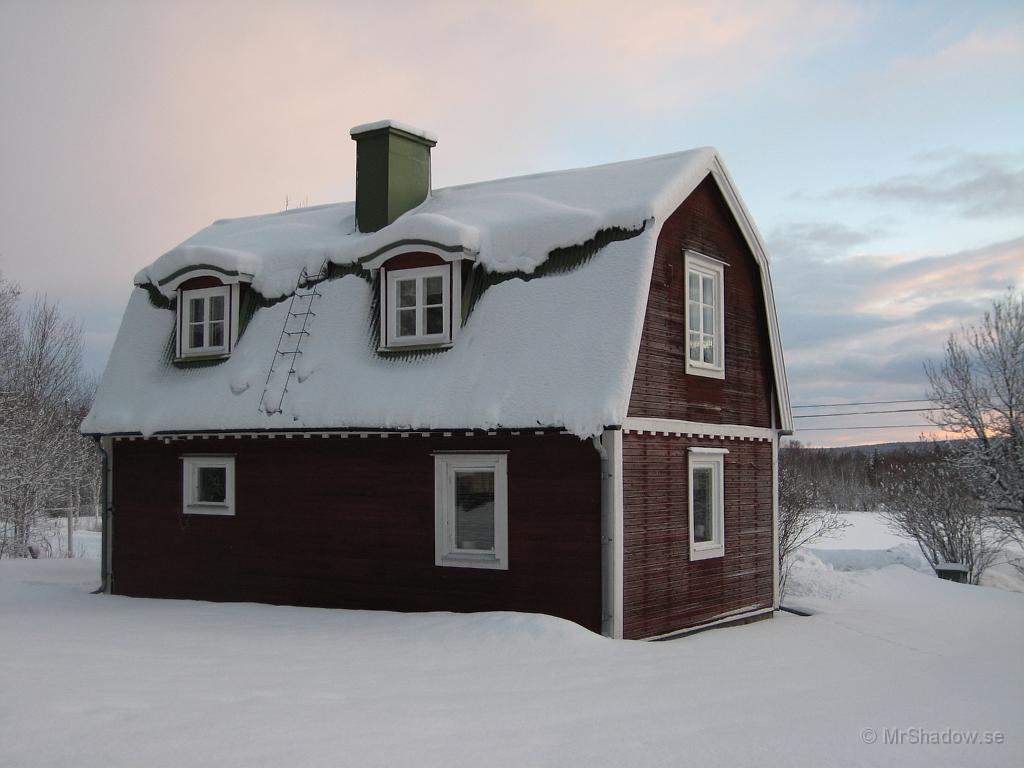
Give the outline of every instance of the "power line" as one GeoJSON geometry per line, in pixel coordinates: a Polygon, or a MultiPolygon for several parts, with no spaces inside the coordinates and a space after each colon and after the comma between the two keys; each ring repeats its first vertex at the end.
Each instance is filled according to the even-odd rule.
{"type": "Polygon", "coordinates": [[[888,425],[877,425],[837,427],[799,428],[795,429],[794,432],[819,431],[835,431],[869,429],[884,429],[907,428],[936,428],[935,424],[910,424],[894,425],[890,424],[888,425]]]}
{"type": "Polygon", "coordinates": [[[928,397],[923,397],[913,400],[869,400],[865,402],[823,402],[816,405],[818,406],[793,406],[793,408],[837,408],[849,406],[889,406],[897,402],[933,402],[928,397]]]}
{"type": "Polygon", "coordinates": [[[792,418],[796,419],[800,419],[862,415],[898,413],[919,412],[930,412],[938,409],[935,408],[911,408],[909,409],[900,409],[882,410],[858,412],[845,412],[821,414],[797,415],[792,418]]]}

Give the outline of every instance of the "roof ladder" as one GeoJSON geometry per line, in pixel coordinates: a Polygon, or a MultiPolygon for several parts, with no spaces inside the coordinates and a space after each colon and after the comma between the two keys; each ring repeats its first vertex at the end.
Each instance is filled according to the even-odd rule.
{"type": "Polygon", "coordinates": [[[305,266],[301,271],[294,291],[291,297],[275,354],[270,366],[264,390],[260,399],[258,409],[268,415],[279,413],[290,383],[296,372],[296,363],[302,352],[302,343],[310,334],[310,320],[317,314],[312,310],[315,299],[321,295],[316,286],[328,276],[329,263],[326,258],[315,275],[311,276],[305,266]]]}

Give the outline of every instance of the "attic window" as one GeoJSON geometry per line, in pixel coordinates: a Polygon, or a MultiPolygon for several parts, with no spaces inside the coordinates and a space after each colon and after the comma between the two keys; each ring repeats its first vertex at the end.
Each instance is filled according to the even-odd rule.
{"type": "Polygon", "coordinates": [[[177,358],[182,359],[227,356],[231,351],[237,331],[237,285],[216,285],[211,287],[179,288],[178,309],[178,331],[177,358]]]}
{"type": "Polygon", "coordinates": [[[691,251],[685,251],[686,295],[686,373],[691,374],[724,379],[724,263],[691,251]]]}
{"type": "Polygon", "coordinates": [[[452,265],[446,264],[404,269],[383,269],[382,321],[384,346],[389,348],[426,345],[443,345],[452,341],[452,265]]]}

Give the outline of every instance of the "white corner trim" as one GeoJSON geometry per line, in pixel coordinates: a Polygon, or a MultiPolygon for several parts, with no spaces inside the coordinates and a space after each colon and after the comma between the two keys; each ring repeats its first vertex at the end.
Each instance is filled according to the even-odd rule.
{"type": "Polygon", "coordinates": [[[624,430],[634,432],[653,432],[698,435],[712,437],[771,440],[776,431],[766,427],[757,427],[742,425],[718,424],[646,417],[627,417],[621,426],[624,430]]]}

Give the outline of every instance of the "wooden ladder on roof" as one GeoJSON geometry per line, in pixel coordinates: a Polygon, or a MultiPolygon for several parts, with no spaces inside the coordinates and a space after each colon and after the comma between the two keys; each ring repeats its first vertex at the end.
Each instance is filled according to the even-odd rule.
{"type": "Polygon", "coordinates": [[[278,343],[257,409],[268,415],[280,412],[289,385],[296,372],[296,362],[301,354],[303,341],[310,335],[310,321],[317,314],[312,310],[315,299],[322,295],[316,286],[328,276],[329,262],[325,259],[316,274],[310,275],[306,267],[301,270],[295,289],[291,297],[278,343]]]}

